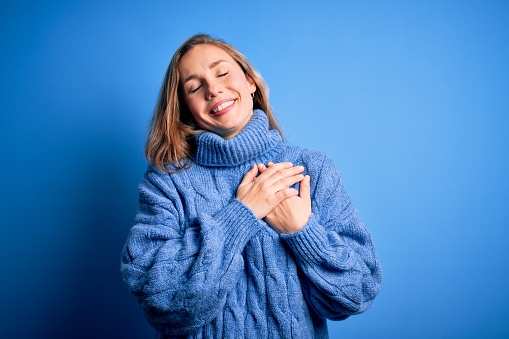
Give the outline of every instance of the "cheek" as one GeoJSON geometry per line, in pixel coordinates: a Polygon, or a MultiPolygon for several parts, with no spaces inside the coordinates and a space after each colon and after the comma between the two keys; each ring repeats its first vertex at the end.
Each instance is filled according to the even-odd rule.
{"type": "Polygon", "coordinates": [[[196,119],[196,116],[199,111],[199,103],[195,100],[190,99],[186,99],[185,102],[186,105],[189,110],[196,119]]]}
{"type": "Polygon", "coordinates": [[[205,128],[206,120],[206,116],[203,112],[203,108],[199,101],[193,100],[186,100],[186,105],[190,112],[194,120],[201,128],[205,128]]]}
{"type": "Polygon", "coordinates": [[[247,84],[245,77],[241,76],[240,76],[235,79],[234,78],[234,83],[233,85],[237,88],[241,89],[243,92],[248,90],[248,82],[247,84]]]}

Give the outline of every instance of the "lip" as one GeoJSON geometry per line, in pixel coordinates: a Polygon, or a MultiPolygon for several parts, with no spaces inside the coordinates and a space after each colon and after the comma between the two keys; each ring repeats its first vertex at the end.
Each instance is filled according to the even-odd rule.
{"type": "Polygon", "coordinates": [[[237,101],[236,99],[225,99],[218,102],[210,109],[209,114],[216,117],[221,116],[227,113],[236,105],[237,101]],[[231,105],[216,113],[213,113],[214,108],[215,109],[226,102],[230,102],[228,101],[233,101],[233,103],[231,105]]]}

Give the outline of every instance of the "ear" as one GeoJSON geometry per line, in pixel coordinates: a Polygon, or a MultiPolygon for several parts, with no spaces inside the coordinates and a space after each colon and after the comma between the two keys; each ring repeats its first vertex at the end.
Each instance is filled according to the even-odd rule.
{"type": "Polygon", "coordinates": [[[253,79],[248,75],[246,73],[246,79],[248,84],[248,88],[250,93],[251,94],[255,92],[257,88],[255,83],[253,79]]]}

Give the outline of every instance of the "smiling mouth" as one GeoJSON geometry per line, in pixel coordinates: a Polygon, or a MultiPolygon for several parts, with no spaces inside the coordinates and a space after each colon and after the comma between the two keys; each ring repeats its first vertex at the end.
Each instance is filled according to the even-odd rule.
{"type": "Polygon", "coordinates": [[[210,113],[213,114],[217,114],[221,112],[221,111],[234,104],[235,100],[230,100],[221,104],[212,110],[211,111],[210,113]]]}

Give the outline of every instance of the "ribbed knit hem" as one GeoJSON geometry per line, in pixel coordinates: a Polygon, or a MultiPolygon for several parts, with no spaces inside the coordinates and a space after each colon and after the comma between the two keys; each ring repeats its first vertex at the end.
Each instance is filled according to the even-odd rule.
{"type": "Polygon", "coordinates": [[[225,206],[221,211],[214,215],[214,219],[217,221],[217,225],[225,236],[225,246],[239,252],[243,250],[248,241],[256,234],[263,229],[263,225],[255,216],[250,209],[237,199],[233,199],[232,202],[225,206]]]}
{"type": "Polygon", "coordinates": [[[287,242],[299,261],[309,265],[313,265],[321,262],[328,256],[327,249],[328,248],[327,243],[328,241],[326,231],[316,220],[315,216],[312,214],[308,222],[304,228],[297,232],[289,234],[280,234],[281,238],[287,242]]]}

